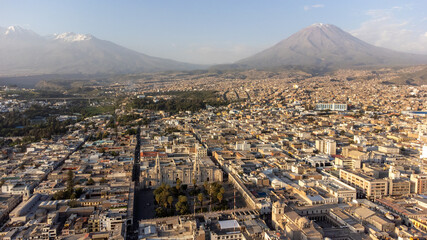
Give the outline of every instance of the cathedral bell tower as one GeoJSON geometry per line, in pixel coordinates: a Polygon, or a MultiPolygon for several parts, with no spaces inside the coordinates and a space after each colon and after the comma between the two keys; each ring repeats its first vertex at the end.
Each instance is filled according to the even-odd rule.
{"type": "Polygon", "coordinates": [[[157,186],[160,186],[162,182],[162,177],[161,166],[159,154],[158,152],[156,157],[155,164],[155,172],[157,184],[157,186]]]}

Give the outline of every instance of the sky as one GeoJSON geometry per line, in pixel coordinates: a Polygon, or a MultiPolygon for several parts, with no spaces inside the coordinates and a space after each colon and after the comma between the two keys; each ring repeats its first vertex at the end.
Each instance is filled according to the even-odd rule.
{"type": "Polygon", "coordinates": [[[369,43],[379,46],[407,52],[427,54],[427,0],[361,0],[355,1],[333,0],[316,1],[312,0],[151,0],[36,0],[0,0],[0,27],[6,27],[14,25],[29,29],[41,35],[68,32],[91,34],[100,39],[107,40],[148,55],[201,64],[213,64],[230,63],[252,55],[273,45],[300,30],[314,23],[324,23],[333,24],[369,43]]]}

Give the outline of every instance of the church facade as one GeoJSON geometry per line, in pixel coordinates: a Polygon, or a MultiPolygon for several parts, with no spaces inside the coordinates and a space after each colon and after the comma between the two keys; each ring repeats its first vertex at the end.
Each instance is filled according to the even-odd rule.
{"type": "Polygon", "coordinates": [[[175,186],[179,178],[182,184],[191,185],[195,184],[200,185],[206,182],[223,182],[223,174],[222,170],[218,168],[206,154],[206,149],[196,146],[196,150],[195,154],[184,157],[178,157],[174,156],[166,157],[161,157],[158,153],[153,163],[144,165],[149,165],[145,169],[141,169],[141,186],[147,188],[156,188],[163,183],[167,184],[171,186],[175,186]]]}

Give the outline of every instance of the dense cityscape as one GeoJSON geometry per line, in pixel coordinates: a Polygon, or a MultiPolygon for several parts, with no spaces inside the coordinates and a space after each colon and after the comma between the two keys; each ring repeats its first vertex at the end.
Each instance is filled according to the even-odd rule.
{"type": "Polygon", "coordinates": [[[323,0],[290,1],[286,0],[217,0],[213,1],[175,0],[68,1],[46,0],[0,0],[0,239],[7,240],[390,240],[427,240],[427,0],[361,0],[357,1],[323,0]]]}
{"type": "Polygon", "coordinates": [[[3,127],[1,163],[1,235],[3,239],[286,239],[395,239],[422,238],[426,236],[427,192],[427,178],[424,162],[427,158],[426,86],[417,86],[386,84],[402,74],[412,73],[424,68],[420,66],[397,69],[385,68],[374,70],[342,70],[318,76],[288,70],[272,76],[266,72],[253,70],[236,73],[209,73],[189,74],[181,73],[155,74],[135,80],[101,86],[87,86],[91,92],[51,97],[41,90],[7,86],[1,88],[1,115],[20,114],[23,125],[3,127]],[[50,137],[24,137],[19,129],[26,132],[35,125],[43,132],[55,133],[50,137]],[[58,130],[48,128],[47,121],[56,122],[58,130]],[[38,95],[37,100],[26,98],[29,94],[38,95]],[[189,99],[193,104],[188,105],[182,98],[189,99]],[[40,107],[49,110],[33,112],[40,107]],[[162,81],[174,77],[174,81],[162,81]]]}

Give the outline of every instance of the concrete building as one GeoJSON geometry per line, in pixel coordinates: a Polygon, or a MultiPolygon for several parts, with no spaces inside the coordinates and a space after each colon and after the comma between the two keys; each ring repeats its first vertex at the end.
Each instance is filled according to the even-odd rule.
{"type": "Polygon", "coordinates": [[[321,188],[327,191],[332,195],[337,198],[340,203],[345,202],[350,202],[356,199],[357,198],[357,194],[356,189],[336,179],[332,178],[327,178],[329,179],[319,180],[321,181],[316,181],[316,185],[321,188]]]}
{"type": "Polygon", "coordinates": [[[411,191],[411,184],[409,180],[401,179],[389,179],[389,193],[387,193],[391,196],[396,196],[409,195],[411,191]]]}
{"type": "Polygon", "coordinates": [[[362,164],[361,160],[357,159],[348,158],[336,157],[334,161],[335,166],[337,166],[343,168],[356,169],[360,169],[362,165],[362,164]]]}
{"type": "Polygon", "coordinates": [[[340,208],[333,208],[329,213],[329,217],[330,217],[336,221],[344,226],[348,227],[353,233],[363,233],[365,229],[361,223],[356,219],[348,213],[344,211],[340,208]]]}
{"type": "Polygon", "coordinates": [[[420,157],[422,159],[427,159],[427,145],[425,145],[422,147],[422,151],[420,157]]]}
{"type": "Polygon", "coordinates": [[[381,231],[388,232],[394,231],[395,227],[395,224],[384,218],[377,215],[374,215],[367,218],[366,221],[367,222],[371,224],[381,231]]]}
{"type": "Polygon", "coordinates": [[[346,183],[352,186],[355,186],[358,191],[366,195],[366,197],[371,198],[379,198],[388,195],[388,188],[389,182],[384,179],[376,179],[372,177],[365,175],[360,172],[356,172],[349,170],[345,170],[341,169],[339,174],[341,179],[346,183]]]}
{"type": "Polygon", "coordinates": [[[330,159],[325,155],[315,155],[317,156],[312,156],[307,158],[306,161],[308,163],[313,167],[324,167],[328,165],[330,165],[330,159]]]}
{"type": "Polygon", "coordinates": [[[427,174],[411,174],[410,179],[412,192],[419,194],[427,194],[427,174]]]}
{"type": "Polygon", "coordinates": [[[251,145],[245,141],[241,142],[243,143],[237,143],[236,141],[236,145],[235,150],[238,151],[250,151],[251,147],[251,145]]]}
{"type": "Polygon", "coordinates": [[[378,149],[379,152],[390,154],[398,154],[400,153],[400,149],[396,147],[390,146],[379,146],[378,149]]]}
{"type": "Polygon", "coordinates": [[[317,104],[315,109],[319,111],[325,110],[340,111],[347,111],[347,104],[343,104],[329,103],[319,103],[317,104]]]}
{"type": "Polygon", "coordinates": [[[330,155],[336,155],[336,141],[335,141],[331,139],[326,139],[322,140],[316,140],[315,144],[316,146],[316,148],[319,152],[324,153],[330,155]]]}
{"type": "Polygon", "coordinates": [[[239,224],[236,220],[225,220],[221,221],[218,221],[218,224],[213,228],[211,230],[210,234],[211,240],[216,240],[231,239],[242,240],[246,239],[243,234],[241,230],[241,226],[239,224]]]}

